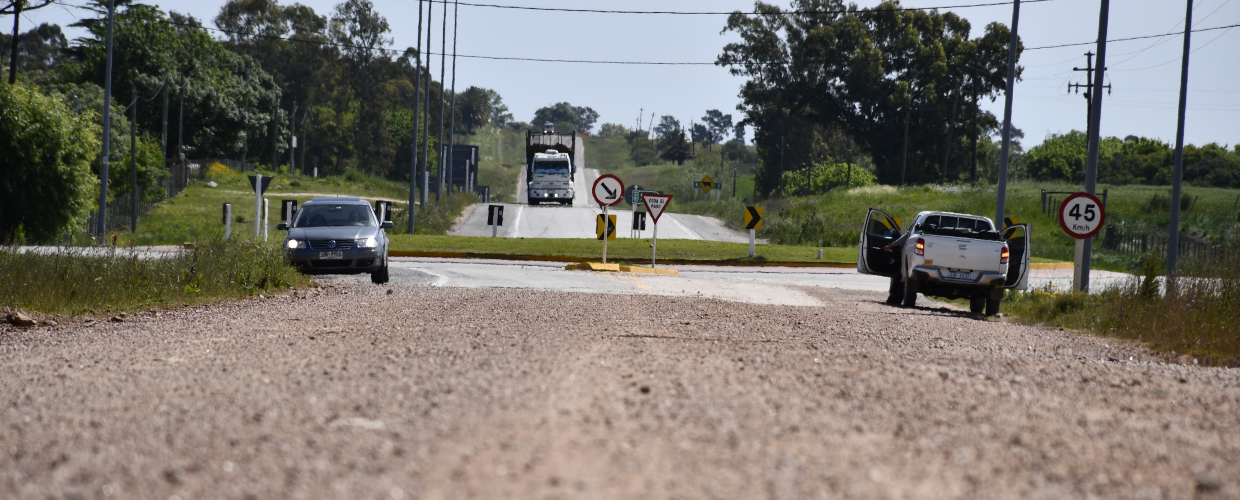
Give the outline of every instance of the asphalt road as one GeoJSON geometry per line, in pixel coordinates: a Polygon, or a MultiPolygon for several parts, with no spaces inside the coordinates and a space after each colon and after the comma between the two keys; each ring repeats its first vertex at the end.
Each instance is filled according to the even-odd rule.
{"type": "Polygon", "coordinates": [[[597,288],[594,272],[567,276],[544,267],[511,272],[513,289],[467,287],[474,272],[448,263],[410,262],[398,266],[396,283],[384,286],[335,282],[285,296],[251,298],[207,306],[142,312],[115,323],[102,318],[55,318],[59,325],[0,329],[0,498],[239,498],[339,499],[572,498],[1025,498],[1216,499],[1240,497],[1240,371],[1171,364],[1136,345],[1069,332],[988,321],[937,304],[910,310],[884,306],[882,293],[814,287],[772,286],[801,292],[775,302],[801,300],[800,306],[698,297],[689,287],[724,286],[712,277],[637,280],[677,296],[640,294],[637,281],[612,285],[626,294],[527,289],[526,285],[597,288]]]}
{"type": "MultiPolygon", "coordinates": [[[[590,190],[600,174],[596,169],[581,168],[575,180],[574,190],[577,194],[571,207],[556,205],[528,206],[525,171],[522,167],[517,184],[518,204],[505,204],[505,225],[497,229],[498,236],[513,238],[596,238],[596,215],[603,213],[590,194],[590,190]]],[[[748,242],[748,236],[725,227],[718,219],[694,215],[668,213],[660,216],[659,238],[736,242],[748,242]]],[[[469,207],[448,234],[460,236],[492,236],[492,228],[487,225],[487,210],[485,205],[479,204],[469,207]]],[[[623,202],[609,209],[609,214],[617,215],[617,238],[630,238],[633,215],[631,208],[623,202]]],[[[574,161],[576,165],[585,165],[584,144],[578,142],[574,161]]],[[[652,238],[654,228],[653,220],[647,219],[647,229],[637,234],[637,238],[652,238]]]]}

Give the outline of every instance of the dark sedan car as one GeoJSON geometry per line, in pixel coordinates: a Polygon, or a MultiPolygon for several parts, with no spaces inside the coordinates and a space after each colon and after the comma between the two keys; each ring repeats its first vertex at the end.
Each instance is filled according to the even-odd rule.
{"type": "Polygon", "coordinates": [[[317,198],[301,205],[290,224],[280,224],[278,229],[289,230],[284,246],[287,257],[304,272],[314,274],[349,274],[370,273],[374,283],[380,284],[388,282],[388,251],[389,241],[384,230],[394,227],[391,221],[378,222],[371,206],[366,201],[356,198],[317,198]]]}

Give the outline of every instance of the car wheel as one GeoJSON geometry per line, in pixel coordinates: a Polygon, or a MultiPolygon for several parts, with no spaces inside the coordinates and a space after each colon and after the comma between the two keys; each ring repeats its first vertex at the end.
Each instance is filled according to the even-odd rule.
{"type": "Polygon", "coordinates": [[[1002,296],[997,297],[987,296],[985,303],[985,316],[993,316],[999,313],[1002,296]]]}
{"type": "Polygon", "coordinates": [[[378,270],[371,273],[372,283],[377,284],[386,284],[389,280],[389,272],[388,263],[385,261],[382,268],[378,270]]]}
{"type": "Polygon", "coordinates": [[[906,308],[911,308],[916,306],[917,294],[919,290],[919,281],[909,278],[905,282],[902,306],[906,308]]]}
{"type": "Polygon", "coordinates": [[[975,295],[970,297],[970,312],[974,314],[979,314],[983,313],[986,302],[986,295],[975,295]]]}

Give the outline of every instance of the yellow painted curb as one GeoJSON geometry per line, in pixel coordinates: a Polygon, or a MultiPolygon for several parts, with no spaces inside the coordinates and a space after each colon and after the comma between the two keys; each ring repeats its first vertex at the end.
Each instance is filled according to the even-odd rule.
{"type": "Polygon", "coordinates": [[[1074,263],[1067,262],[1069,263],[1031,263],[1030,266],[1031,269],[1070,269],[1074,268],[1074,263]]]}
{"type": "Polygon", "coordinates": [[[619,264],[609,264],[586,262],[587,263],[571,264],[566,266],[566,270],[583,270],[602,271],[619,272],[620,268],[619,264]]]}
{"type": "Polygon", "coordinates": [[[654,268],[635,266],[620,266],[619,269],[621,272],[625,272],[647,274],[656,274],[663,275],[678,276],[679,272],[675,270],[659,268],[654,268]]]}

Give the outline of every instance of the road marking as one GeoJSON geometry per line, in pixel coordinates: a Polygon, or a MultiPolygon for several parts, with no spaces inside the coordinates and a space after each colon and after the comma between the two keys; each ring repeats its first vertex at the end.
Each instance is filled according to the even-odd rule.
{"type": "Polygon", "coordinates": [[[639,285],[643,290],[650,290],[650,287],[638,280],[636,276],[632,275],[629,275],[628,278],[639,285]]]}
{"type": "Polygon", "coordinates": [[[519,236],[518,232],[524,205],[518,205],[518,209],[512,229],[512,233],[511,233],[514,238],[519,236]]]}
{"type": "MultiPolygon", "coordinates": [[[[671,217],[671,221],[676,225],[683,231],[692,236],[688,239],[695,239],[700,240],[704,239],[697,233],[689,230],[683,225],[682,225],[675,216],[671,217]]],[[[674,215],[673,213],[668,215],[674,215]]]]}

